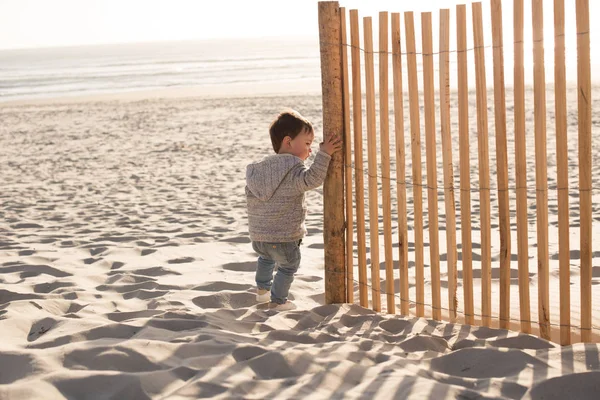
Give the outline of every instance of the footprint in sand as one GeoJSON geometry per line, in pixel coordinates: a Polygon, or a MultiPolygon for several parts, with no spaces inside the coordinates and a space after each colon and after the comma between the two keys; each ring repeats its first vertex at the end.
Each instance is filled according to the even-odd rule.
{"type": "MultiPolygon", "coordinates": [[[[398,334],[404,331],[412,325],[412,322],[408,320],[394,319],[391,319],[383,321],[379,324],[379,327],[392,334],[398,334]]],[[[353,323],[345,326],[358,326],[357,324],[353,323]]],[[[356,316],[353,318],[365,318],[365,316],[357,317],[356,316]]],[[[347,323],[356,322],[354,321],[348,321],[347,323]]],[[[350,316],[344,315],[345,318],[350,316]]],[[[371,317],[367,317],[368,319],[372,319],[371,317]]],[[[339,320],[342,322],[342,319],[339,320]]]]}
{"type": "Polygon", "coordinates": [[[198,296],[192,300],[195,305],[203,309],[228,308],[234,309],[251,307],[256,304],[256,298],[255,294],[246,292],[241,293],[227,292],[218,292],[216,293],[204,296],[198,296]]]}
{"type": "Polygon", "coordinates": [[[49,275],[55,277],[63,277],[72,276],[72,274],[62,271],[47,265],[38,265],[26,264],[16,261],[18,262],[10,262],[2,264],[2,273],[19,273],[19,276],[23,279],[32,277],[36,277],[43,274],[49,275]]]}
{"type": "Polygon", "coordinates": [[[254,272],[256,269],[256,263],[255,261],[253,262],[240,262],[228,263],[223,265],[222,268],[226,270],[241,272],[254,272]]]}
{"type": "Polygon", "coordinates": [[[223,239],[219,240],[222,242],[231,243],[240,243],[238,244],[250,243],[251,241],[249,237],[243,236],[239,236],[241,237],[236,237],[223,239]]]}
{"type": "Polygon", "coordinates": [[[512,352],[508,352],[493,348],[486,349],[482,348],[468,348],[453,352],[431,360],[430,368],[435,371],[451,375],[476,379],[511,376],[516,376],[520,372],[526,370],[544,369],[547,365],[540,360],[524,352],[517,350],[512,352]],[[458,370],[457,365],[463,367],[458,370]]]}
{"type": "MultiPolygon", "coordinates": [[[[491,279],[500,279],[500,268],[491,268],[491,279]]],[[[474,279],[480,279],[482,276],[482,269],[473,269],[472,274],[474,279]]],[[[518,279],[518,269],[510,269],[510,276],[511,280],[514,279],[518,279]]],[[[458,279],[463,279],[463,271],[459,270],[457,274],[458,279]]],[[[530,278],[536,275],[535,273],[528,273],[530,278]]]]}
{"type": "Polygon", "coordinates": [[[148,318],[158,314],[164,314],[164,311],[158,310],[139,310],[141,311],[125,312],[120,312],[122,311],[117,312],[107,313],[106,315],[109,320],[116,322],[123,322],[129,320],[141,318],[148,318]]]}
{"type": "Polygon", "coordinates": [[[40,299],[44,297],[34,294],[28,293],[21,293],[9,291],[10,290],[0,289],[0,306],[9,303],[20,300],[40,299]]]}
{"type": "Polygon", "coordinates": [[[315,276],[305,275],[307,276],[300,275],[296,275],[296,277],[295,279],[307,282],[317,282],[323,280],[323,278],[319,276],[315,276]]]}
{"type": "Polygon", "coordinates": [[[530,388],[526,398],[539,399],[544,399],[589,398],[593,398],[597,397],[592,393],[598,393],[598,383],[600,380],[600,371],[591,371],[587,372],[580,372],[576,374],[571,374],[550,378],[541,382],[530,388]]]}
{"type": "Polygon", "coordinates": [[[170,291],[164,290],[150,290],[140,289],[130,292],[124,293],[123,296],[124,299],[127,300],[135,298],[142,300],[154,299],[155,298],[164,296],[170,291]]]}
{"type": "Polygon", "coordinates": [[[44,227],[38,224],[32,223],[18,223],[20,224],[16,224],[9,226],[13,229],[39,229],[44,228],[44,227]]]}
{"type": "Polygon", "coordinates": [[[90,254],[91,256],[95,256],[102,253],[107,250],[108,250],[108,247],[107,247],[101,246],[103,247],[90,248],[90,254]]]}
{"type": "Polygon", "coordinates": [[[246,361],[254,358],[263,354],[267,352],[267,350],[263,348],[255,346],[249,345],[247,346],[242,346],[235,349],[232,353],[233,358],[238,362],[246,361]]]}
{"type": "Polygon", "coordinates": [[[34,323],[31,328],[27,339],[29,342],[33,342],[53,328],[57,321],[48,317],[34,323]]]}
{"type": "Polygon", "coordinates": [[[230,291],[245,291],[251,289],[254,285],[242,284],[231,283],[225,282],[213,282],[195,287],[191,290],[200,291],[213,292],[217,292],[225,290],[230,291]]]}
{"type": "Polygon", "coordinates": [[[168,264],[179,264],[190,263],[196,260],[192,257],[183,257],[181,258],[174,259],[170,260],[167,260],[168,264]]]}
{"type": "Polygon", "coordinates": [[[53,282],[49,282],[37,284],[33,286],[34,292],[36,293],[40,293],[47,294],[52,292],[57,289],[62,288],[75,286],[72,282],[67,282],[55,281],[53,282]]]}
{"type": "MultiPolygon", "coordinates": [[[[400,293],[400,280],[399,278],[395,278],[394,281],[394,292],[396,293],[400,293]]],[[[381,282],[381,286],[384,287],[387,285],[387,281],[386,279],[382,279],[381,282]]],[[[411,283],[409,283],[409,288],[411,288],[415,287],[415,284],[411,283]]],[[[356,286],[357,288],[359,287],[357,286],[356,286]]]]}
{"type": "MultiPolygon", "coordinates": [[[[395,260],[393,262],[393,266],[394,270],[398,270],[400,266],[399,261],[395,260]]],[[[386,265],[385,260],[384,262],[380,262],[380,270],[384,270],[386,269],[386,265]]],[[[409,261],[408,264],[408,268],[411,268],[417,265],[416,264],[414,261],[409,261]]],[[[366,261],[368,261],[368,263],[370,263],[370,259],[366,261]]]]}
{"type": "Polygon", "coordinates": [[[116,261],[115,263],[114,261],[111,267],[111,270],[119,269],[125,265],[125,263],[116,261]]]}
{"type": "Polygon", "coordinates": [[[159,266],[153,267],[143,269],[139,269],[130,271],[130,273],[143,276],[150,277],[156,277],[168,275],[182,275],[179,272],[166,268],[159,266]]]}
{"type": "Polygon", "coordinates": [[[32,366],[37,364],[37,360],[34,355],[19,353],[21,354],[9,353],[0,354],[0,365],[11,367],[6,369],[0,376],[0,385],[9,384],[21,379],[24,379],[30,376],[35,370],[32,366]]]}
{"type": "MultiPolygon", "coordinates": [[[[132,374],[159,370],[158,365],[149,358],[137,352],[137,351],[118,344],[113,346],[99,345],[95,347],[87,349],[72,349],[65,351],[62,362],[65,368],[73,370],[102,371],[109,371],[114,370],[115,365],[121,366],[120,371],[132,374]]],[[[130,397],[141,397],[138,392],[129,391],[130,397]],[[132,396],[131,393],[137,393],[132,396]]],[[[135,383],[131,382],[127,387],[133,387],[135,383]]]]}

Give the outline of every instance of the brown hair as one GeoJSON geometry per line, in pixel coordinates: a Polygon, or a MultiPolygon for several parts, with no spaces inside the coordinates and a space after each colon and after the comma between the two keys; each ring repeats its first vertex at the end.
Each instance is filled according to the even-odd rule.
{"type": "Polygon", "coordinates": [[[310,121],[309,121],[299,113],[293,110],[287,110],[280,113],[276,119],[271,124],[269,130],[271,140],[275,153],[279,153],[283,140],[288,135],[292,140],[299,134],[304,131],[313,132],[313,127],[310,121]]]}

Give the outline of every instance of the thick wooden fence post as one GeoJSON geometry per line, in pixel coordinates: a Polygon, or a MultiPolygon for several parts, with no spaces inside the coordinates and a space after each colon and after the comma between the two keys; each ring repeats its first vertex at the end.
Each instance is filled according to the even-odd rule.
{"type": "MultiPolygon", "coordinates": [[[[345,261],[345,231],[344,208],[344,171],[343,152],[337,152],[333,156],[329,166],[329,170],[323,186],[324,208],[324,233],[325,283],[325,300],[327,304],[346,302],[345,261]]],[[[349,133],[344,131],[343,110],[342,73],[341,27],[339,2],[335,1],[318,2],[318,13],[321,63],[323,115],[323,135],[325,140],[330,135],[349,133]]]]}

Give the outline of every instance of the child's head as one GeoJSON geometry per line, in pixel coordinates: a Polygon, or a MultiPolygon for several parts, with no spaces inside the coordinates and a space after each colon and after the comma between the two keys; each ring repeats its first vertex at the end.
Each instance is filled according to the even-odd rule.
{"type": "Polygon", "coordinates": [[[293,154],[305,161],[311,153],[310,147],[314,139],[314,132],[312,124],[304,117],[294,110],[286,110],[278,115],[278,116],[271,124],[269,131],[274,151],[278,154],[293,154]]]}

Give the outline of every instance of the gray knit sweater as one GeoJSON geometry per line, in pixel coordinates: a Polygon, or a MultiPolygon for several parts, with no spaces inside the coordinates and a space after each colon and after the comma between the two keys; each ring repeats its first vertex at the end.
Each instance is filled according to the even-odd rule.
{"type": "Polygon", "coordinates": [[[245,189],[246,194],[250,237],[251,241],[272,242],[292,242],[303,238],[306,232],[304,221],[306,215],[305,192],[323,184],[331,157],[326,153],[318,151],[312,165],[308,169],[300,158],[289,154],[280,154],[269,156],[259,162],[253,163],[247,166],[246,179],[247,185],[245,189]]]}

